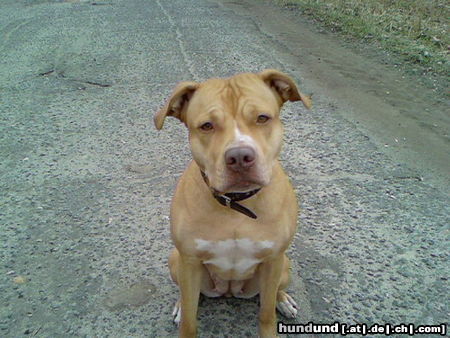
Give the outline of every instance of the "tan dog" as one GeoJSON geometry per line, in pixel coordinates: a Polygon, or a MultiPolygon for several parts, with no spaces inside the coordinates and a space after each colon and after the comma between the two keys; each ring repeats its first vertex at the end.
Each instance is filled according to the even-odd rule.
{"type": "Polygon", "coordinates": [[[230,296],[248,298],[260,295],[259,333],[261,337],[276,337],[276,307],[284,316],[295,317],[297,312],[296,303],[284,290],[288,285],[290,264],[285,252],[291,241],[296,230],[298,208],[294,191],[278,160],[282,142],[282,126],[279,115],[284,101],[301,101],[309,109],[311,105],[310,98],[300,92],[291,78],[275,70],[267,70],[257,74],[240,74],[227,79],[212,79],[202,83],[182,82],[175,89],[164,108],[155,115],[154,122],[158,130],[162,128],[166,116],[174,116],[183,122],[189,130],[189,139],[194,160],[190,164],[180,179],[171,206],[171,233],[175,247],[169,259],[170,272],[173,281],[179,285],[181,296],[174,309],[175,322],[179,323],[180,337],[195,337],[197,329],[196,318],[200,292],[209,297],[230,296]]]}

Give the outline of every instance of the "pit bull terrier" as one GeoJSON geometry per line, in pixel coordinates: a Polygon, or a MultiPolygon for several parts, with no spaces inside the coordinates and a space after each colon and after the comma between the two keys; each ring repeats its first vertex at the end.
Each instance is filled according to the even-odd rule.
{"type": "Polygon", "coordinates": [[[181,296],[174,309],[174,320],[179,325],[179,337],[195,337],[197,332],[196,322],[199,293],[209,297],[230,296],[241,298],[260,297],[259,327],[260,337],[276,337],[276,308],[286,317],[296,317],[297,305],[290,295],[284,291],[288,284],[290,263],[285,253],[296,230],[298,209],[295,193],[278,160],[278,156],[281,148],[283,128],[280,119],[280,110],[285,101],[302,101],[305,107],[311,108],[311,99],[299,91],[292,79],[285,74],[275,70],[266,70],[260,73],[244,73],[225,79],[211,79],[202,83],[192,82],[180,82],[165,105],[154,117],[155,126],[160,131],[167,116],[174,116],[187,126],[193,159],[179,180],[170,211],[171,233],[175,248],[170,255],[169,264],[171,278],[179,287],[181,296]]]}

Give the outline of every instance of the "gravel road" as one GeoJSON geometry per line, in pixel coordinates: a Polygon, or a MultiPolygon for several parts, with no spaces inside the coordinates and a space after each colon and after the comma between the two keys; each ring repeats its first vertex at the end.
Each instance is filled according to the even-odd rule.
{"type": "MultiPolygon", "coordinates": [[[[302,210],[298,232],[289,252],[294,261],[291,293],[301,306],[299,317],[290,323],[359,323],[435,325],[450,321],[449,260],[449,128],[448,105],[439,93],[422,87],[414,78],[402,74],[376,53],[350,46],[315,28],[306,19],[263,1],[177,0],[170,1],[119,0],[83,1],[5,0],[0,3],[0,307],[0,337],[174,337],[177,333],[170,316],[179,292],[169,279],[167,257],[172,246],[169,234],[169,204],[177,180],[190,158],[186,129],[173,118],[157,133],[151,120],[178,81],[204,79],[275,68],[292,75],[303,92],[313,93],[314,107],[310,112],[297,103],[286,104],[282,116],[285,126],[285,142],[281,158],[299,196],[302,210]]],[[[201,299],[199,311],[200,337],[255,337],[257,330],[257,300],[201,299]]]]}

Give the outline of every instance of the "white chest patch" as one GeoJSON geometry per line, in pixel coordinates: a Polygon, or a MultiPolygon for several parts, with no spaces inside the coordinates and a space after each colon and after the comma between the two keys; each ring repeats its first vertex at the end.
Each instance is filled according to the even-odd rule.
{"type": "Polygon", "coordinates": [[[241,239],[230,239],[222,241],[211,241],[199,239],[195,239],[197,250],[207,252],[212,255],[212,258],[203,262],[206,264],[211,264],[224,271],[234,270],[239,274],[245,273],[248,270],[261,262],[261,259],[257,259],[256,255],[264,250],[274,248],[274,242],[270,241],[253,241],[246,238],[241,239]]]}

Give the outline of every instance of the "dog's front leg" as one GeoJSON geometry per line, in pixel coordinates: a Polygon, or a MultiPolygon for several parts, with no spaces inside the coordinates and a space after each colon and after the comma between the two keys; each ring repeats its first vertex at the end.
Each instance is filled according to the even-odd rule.
{"type": "Polygon", "coordinates": [[[260,290],[259,336],[262,338],[277,337],[276,330],[276,309],[277,293],[283,268],[283,252],[277,256],[261,264],[259,268],[260,278],[259,277],[260,290]]]}
{"type": "Polygon", "coordinates": [[[197,313],[200,289],[201,277],[201,261],[195,257],[186,257],[181,254],[178,275],[178,279],[181,295],[181,317],[179,333],[179,337],[186,338],[196,337],[197,325],[197,313]]]}

